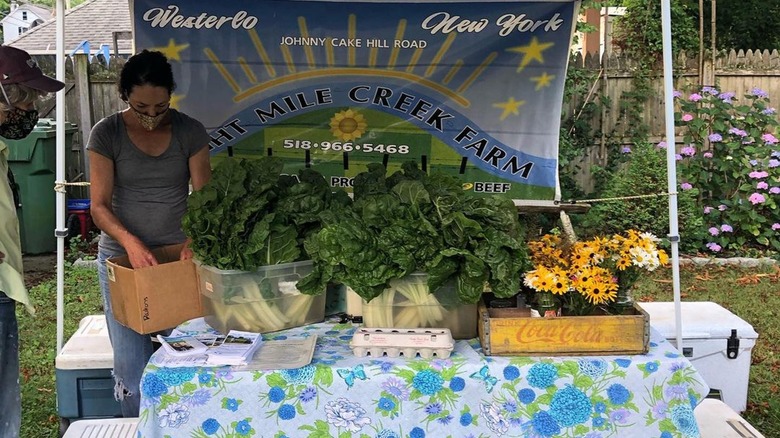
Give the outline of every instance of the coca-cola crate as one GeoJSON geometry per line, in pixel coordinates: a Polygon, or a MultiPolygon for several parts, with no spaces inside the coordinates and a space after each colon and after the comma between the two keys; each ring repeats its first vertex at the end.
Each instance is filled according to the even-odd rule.
{"type": "Polygon", "coordinates": [[[649,316],[642,308],[635,304],[633,314],[613,315],[566,316],[551,318],[531,317],[525,312],[519,312],[515,315],[505,309],[489,309],[481,302],[478,309],[478,331],[483,350],[486,355],[536,355],[555,356],[644,354],[649,351],[649,316]]]}

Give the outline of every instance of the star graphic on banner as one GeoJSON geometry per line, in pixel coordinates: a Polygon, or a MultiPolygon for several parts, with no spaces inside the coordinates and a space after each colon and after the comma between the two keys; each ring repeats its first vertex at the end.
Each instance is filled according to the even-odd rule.
{"type": "Polygon", "coordinates": [[[500,121],[504,120],[511,114],[515,115],[519,115],[519,108],[527,102],[523,100],[517,101],[511,96],[508,101],[500,103],[494,103],[492,106],[496,108],[503,108],[503,113],[501,114],[500,121]]]}
{"type": "Polygon", "coordinates": [[[535,91],[537,91],[544,87],[547,87],[551,85],[551,81],[555,78],[555,75],[548,75],[545,71],[542,75],[531,78],[531,81],[536,83],[535,91]]]}
{"type": "Polygon", "coordinates": [[[533,37],[531,42],[525,46],[519,46],[506,49],[508,51],[519,53],[524,55],[518,67],[517,72],[521,71],[532,61],[537,61],[543,64],[544,60],[542,54],[543,51],[553,46],[553,42],[545,43],[539,43],[538,37],[533,37]]]}
{"type": "Polygon", "coordinates": [[[170,38],[167,46],[163,47],[156,47],[149,50],[154,50],[159,51],[167,57],[169,61],[175,60],[181,62],[182,58],[181,57],[180,52],[188,48],[190,44],[184,44],[176,45],[174,39],[170,38]]]}
{"type": "Polygon", "coordinates": [[[184,99],[185,96],[180,94],[172,94],[170,98],[169,105],[170,107],[178,110],[179,108],[179,102],[184,99]]]}

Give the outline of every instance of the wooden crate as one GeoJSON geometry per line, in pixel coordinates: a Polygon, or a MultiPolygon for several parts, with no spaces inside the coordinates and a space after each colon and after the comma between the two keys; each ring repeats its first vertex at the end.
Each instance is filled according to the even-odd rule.
{"type": "Polygon", "coordinates": [[[634,314],[619,315],[568,316],[553,318],[536,318],[520,314],[514,315],[507,314],[505,309],[489,309],[481,302],[479,306],[478,332],[485,355],[575,356],[582,355],[622,355],[647,353],[649,346],[649,316],[640,306],[634,305],[634,314]]]}

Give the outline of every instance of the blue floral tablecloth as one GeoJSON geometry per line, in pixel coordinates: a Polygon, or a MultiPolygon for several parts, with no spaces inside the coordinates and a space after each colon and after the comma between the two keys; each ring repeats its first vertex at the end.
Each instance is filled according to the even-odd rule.
{"type": "MultiPolygon", "coordinates": [[[[692,410],[709,389],[691,363],[657,332],[651,329],[651,348],[647,355],[583,357],[483,357],[478,340],[458,341],[450,359],[420,359],[355,357],[348,345],[357,326],[326,322],[266,335],[266,339],[280,339],[318,334],[317,345],[312,363],[299,369],[268,371],[240,371],[230,367],[160,368],[160,350],[152,358],[144,371],[138,437],[251,437],[288,438],[495,437],[639,437],[643,438],[700,437],[692,410]]],[[[194,332],[207,330],[201,318],[181,325],[180,330],[194,332]]]]}

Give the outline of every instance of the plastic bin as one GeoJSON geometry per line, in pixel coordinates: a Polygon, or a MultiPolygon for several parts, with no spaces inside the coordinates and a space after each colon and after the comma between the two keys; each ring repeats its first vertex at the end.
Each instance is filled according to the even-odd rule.
{"type": "Polygon", "coordinates": [[[225,333],[231,330],[238,330],[262,333],[296,327],[324,320],[325,304],[325,289],[319,296],[311,296],[300,293],[296,287],[297,281],[310,273],[313,268],[313,261],[303,261],[262,267],[253,272],[233,270],[221,270],[214,267],[202,264],[195,260],[200,292],[205,298],[203,302],[206,322],[218,331],[225,333]]]}
{"type": "MultiPolygon", "coordinates": [[[[56,249],[56,240],[54,233],[56,223],[54,186],[56,173],[56,122],[51,119],[40,119],[32,133],[26,138],[19,140],[3,140],[8,146],[9,154],[8,159],[10,168],[19,187],[21,206],[17,211],[19,217],[22,252],[29,254],[52,252],[56,249]]],[[[66,147],[69,151],[76,126],[65,121],[66,147]]]]}
{"type": "MultiPolygon", "coordinates": [[[[681,302],[683,346],[678,348],[691,362],[712,390],[720,391],[723,401],[732,409],[738,412],[744,411],[746,407],[752,349],[755,345],[758,335],[750,324],[714,302],[681,302]]],[[[650,324],[672,343],[676,343],[674,302],[649,302],[638,304],[650,315],[650,324]]]]}
{"type": "Polygon", "coordinates": [[[109,337],[104,315],[90,315],[81,320],[79,328],[63,347],[55,360],[57,408],[60,417],[71,420],[82,418],[100,418],[121,416],[120,404],[114,398],[114,382],[111,372],[113,368],[113,352],[109,337]]]}
{"type": "Polygon", "coordinates": [[[67,211],[68,215],[66,224],[68,229],[68,238],[72,238],[80,234],[82,240],[88,239],[90,230],[91,230],[93,225],[90,210],[91,203],[90,199],[67,199],[67,211]]]}
{"type": "Polygon", "coordinates": [[[764,438],[764,436],[743,418],[722,401],[709,398],[705,398],[694,410],[694,415],[698,425],[702,438],[764,438]]]}
{"type": "Polygon", "coordinates": [[[363,301],[362,314],[365,328],[448,328],[455,339],[469,339],[477,336],[477,304],[460,304],[455,282],[451,281],[432,294],[428,293],[427,273],[413,273],[401,279],[391,281],[391,287],[369,302],[363,301]]]}

